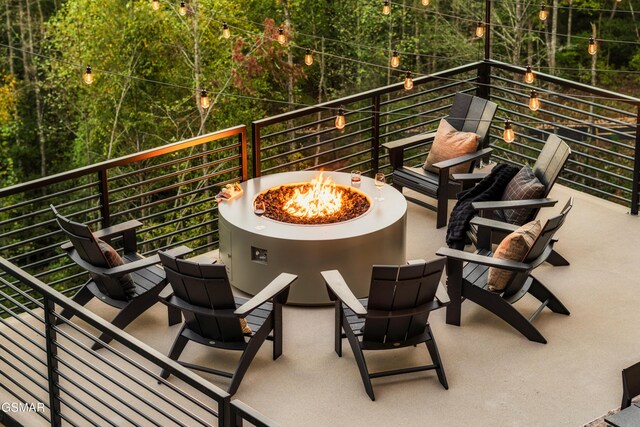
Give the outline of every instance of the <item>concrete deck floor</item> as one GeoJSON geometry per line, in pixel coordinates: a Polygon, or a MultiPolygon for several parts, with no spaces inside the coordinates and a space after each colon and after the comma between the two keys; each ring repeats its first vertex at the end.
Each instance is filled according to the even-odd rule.
{"type": "MultiPolygon", "coordinates": [[[[343,358],[333,353],[333,308],[285,307],[284,355],[276,361],[271,360],[269,342],[260,350],[235,396],[284,426],[581,426],[620,404],[622,369],[640,360],[640,250],[640,218],[628,215],[625,208],[556,184],[551,194],[562,206],[569,196],[575,196],[574,207],[558,237],[557,250],[571,262],[570,267],[553,267],[545,264],[536,271],[536,276],[552,290],[571,311],[571,316],[559,315],[545,309],[534,323],[549,342],[545,345],[531,342],[498,318],[471,302],[463,303],[462,327],[445,325],[443,309],[431,314],[430,320],[444,364],[450,388],[444,391],[433,371],[374,380],[375,402],[370,401],[365,392],[351,351],[345,340],[343,358]]],[[[408,222],[408,257],[430,259],[444,242],[445,229],[435,230],[435,213],[410,203],[408,222]]],[[[164,353],[168,350],[180,326],[167,327],[164,307],[158,304],[127,328],[127,332],[164,353]]],[[[425,363],[429,360],[426,348],[421,347],[366,354],[371,371],[425,363]]],[[[238,358],[190,343],[185,353],[187,361],[224,368],[232,368],[238,358]]],[[[109,320],[115,313],[97,301],[86,306],[109,320]]],[[[532,297],[528,296],[516,304],[523,312],[532,313],[536,306],[532,297]]],[[[226,388],[228,380],[202,374],[217,385],[226,388]]],[[[559,207],[547,209],[548,215],[559,211],[559,207]]]]}

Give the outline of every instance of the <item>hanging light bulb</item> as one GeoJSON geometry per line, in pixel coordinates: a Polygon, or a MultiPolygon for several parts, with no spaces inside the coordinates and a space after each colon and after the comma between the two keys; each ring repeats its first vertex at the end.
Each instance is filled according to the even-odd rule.
{"type": "Polygon", "coordinates": [[[154,11],[156,11],[160,9],[160,5],[159,0],[152,0],[151,5],[151,6],[154,11]]]}
{"type": "Polygon", "coordinates": [[[205,109],[209,108],[210,104],[210,99],[209,101],[208,95],[206,89],[202,89],[200,95],[200,106],[204,109],[205,109]]]}
{"type": "Polygon", "coordinates": [[[503,134],[503,140],[508,143],[514,142],[515,138],[515,134],[511,126],[510,120],[506,119],[505,122],[503,134]]]}
{"type": "Polygon", "coordinates": [[[287,41],[283,26],[278,29],[278,33],[277,40],[281,45],[284,45],[286,42],[287,41]]]}
{"type": "Polygon", "coordinates": [[[391,8],[389,0],[384,0],[382,11],[382,14],[385,15],[389,15],[391,12],[391,8]]]}
{"type": "Polygon", "coordinates": [[[535,79],[535,75],[532,70],[530,65],[527,65],[524,77],[524,81],[529,84],[533,83],[535,79]]]}
{"type": "Polygon", "coordinates": [[[407,71],[404,82],[404,89],[407,90],[411,90],[414,86],[413,80],[411,76],[411,71],[407,71]]]}
{"type": "Polygon", "coordinates": [[[311,65],[313,64],[313,58],[311,50],[312,49],[306,48],[304,61],[306,65],[310,66],[311,65]]]}
{"type": "Polygon", "coordinates": [[[344,108],[343,106],[340,106],[338,113],[335,120],[335,127],[340,130],[342,129],[346,126],[346,122],[344,108]]]}
{"type": "Polygon", "coordinates": [[[530,96],[529,102],[529,106],[530,110],[535,111],[537,111],[540,107],[540,101],[535,90],[532,90],[530,96]]]}
{"type": "Polygon", "coordinates": [[[179,15],[184,16],[185,16],[187,12],[186,5],[184,1],[181,1],[178,9],[179,15]]]}
{"type": "Polygon", "coordinates": [[[83,74],[82,78],[85,84],[86,83],[88,85],[92,84],[94,82],[94,78],[92,74],[92,70],[91,66],[88,65],[86,68],[85,72],[83,74]]]}
{"type": "Polygon", "coordinates": [[[397,50],[394,49],[391,56],[390,63],[391,67],[396,68],[399,66],[400,62],[400,58],[398,53],[397,50]]]}
{"type": "Polygon", "coordinates": [[[229,39],[231,34],[227,23],[225,22],[223,22],[222,27],[222,34],[223,38],[228,39],[229,39]]]}
{"type": "Polygon", "coordinates": [[[591,55],[595,55],[597,51],[597,44],[594,38],[595,37],[590,37],[589,40],[588,49],[588,53],[591,55]]]}
{"type": "Polygon", "coordinates": [[[478,21],[475,31],[475,36],[476,38],[480,38],[484,36],[485,31],[484,24],[482,21],[478,21]]]}
{"type": "Polygon", "coordinates": [[[541,21],[545,21],[548,17],[548,10],[546,9],[546,5],[543,3],[542,2],[538,16],[541,21]]]}
{"type": "Polygon", "coordinates": [[[430,0],[422,0],[421,3],[424,6],[428,6],[430,4],[430,0]]]}

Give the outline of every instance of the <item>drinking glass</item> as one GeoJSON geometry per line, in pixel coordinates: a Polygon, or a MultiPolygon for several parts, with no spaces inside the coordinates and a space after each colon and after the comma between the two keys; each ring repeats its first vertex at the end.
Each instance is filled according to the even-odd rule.
{"type": "Polygon", "coordinates": [[[378,190],[378,196],[375,200],[379,201],[383,201],[384,199],[381,195],[381,189],[384,187],[385,183],[385,177],[384,173],[376,173],[374,177],[374,181],[375,185],[378,190]]]}
{"type": "Polygon", "coordinates": [[[361,183],[361,172],[357,170],[355,170],[351,172],[351,186],[354,187],[360,187],[361,183]]]}
{"type": "Polygon", "coordinates": [[[254,202],[254,214],[259,217],[258,218],[258,222],[256,226],[255,225],[255,229],[260,230],[264,229],[265,227],[262,223],[262,216],[265,214],[266,210],[266,206],[264,202],[256,202],[258,201],[254,202]]]}

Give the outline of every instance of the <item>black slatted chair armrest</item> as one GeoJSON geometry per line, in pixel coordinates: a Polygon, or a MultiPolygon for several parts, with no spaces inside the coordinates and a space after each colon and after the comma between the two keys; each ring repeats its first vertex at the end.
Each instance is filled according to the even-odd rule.
{"type": "Polygon", "coordinates": [[[270,419],[260,412],[237,399],[231,400],[231,408],[232,414],[236,409],[241,411],[243,415],[242,418],[253,425],[260,427],[264,426],[275,427],[280,427],[280,425],[270,419]]]}
{"type": "Polygon", "coordinates": [[[490,174],[479,172],[477,173],[460,173],[452,174],[452,179],[456,181],[463,182],[475,183],[480,181],[490,174]]]}
{"type": "Polygon", "coordinates": [[[286,297],[281,300],[279,300],[278,296],[283,295],[288,296],[288,291],[292,283],[297,280],[298,276],[290,273],[281,273],[277,277],[258,293],[245,303],[235,310],[235,314],[243,318],[250,314],[255,309],[267,302],[273,300],[282,304],[286,303],[286,297]]]}
{"type": "Polygon", "coordinates": [[[467,154],[462,156],[447,160],[443,161],[433,164],[433,167],[440,169],[446,169],[471,161],[484,157],[488,155],[492,152],[492,148],[486,148],[473,153],[467,154]]]}
{"type": "Polygon", "coordinates": [[[169,249],[165,250],[164,252],[174,257],[180,258],[194,251],[190,248],[184,245],[182,245],[169,249]]]}
{"type": "Polygon", "coordinates": [[[140,259],[135,261],[129,262],[123,265],[104,270],[103,274],[109,277],[118,277],[128,273],[131,273],[152,266],[152,265],[160,263],[159,255],[154,255],[149,257],[140,259]]]}
{"type": "Polygon", "coordinates": [[[449,248],[441,247],[436,253],[437,255],[465,262],[468,262],[476,264],[489,266],[516,272],[532,270],[532,265],[520,262],[511,261],[502,259],[485,256],[466,252],[449,248]]]}
{"type": "Polygon", "coordinates": [[[426,260],[422,259],[412,259],[414,260],[409,260],[407,261],[407,265],[422,264],[426,263],[426,260]]]}
{"type": "Polygon", "coordinates": [[[400,139],[382,144],[382,146],[386,148],[390,151],[402,150],[410,148],[421,144],[434,139],[436,132],[430,132],[428,133],[424,133],[405,138],[400,139]]]}
{"type": "Polygon", "coordinates": [[[171,286],[167,286],[158,294],[158,298],[161,303],[168,305],[168,302],[167,302],[170,298],[174,296],[173,290],[172,290],[171,286]]]}
{"type": "Polygon", "coordinates": [[[518,229],[520,227],[517,225],[508,223],[500,221],[482,217],[476,216],[470,221],[470,225],[478,227],[480,229],[488,229],[492,231],[496,231],[510,233],[518,229]]]}
{"type": "Polygon", "coordinates": [[[132,230],[135,230],[144,224],[137,220],[130,220],[125,222],[98,230],[93,233],[95,237],[102,239],[108,239],[132,230]]]}
{"type": "Polygon", "coordinates": [[[471,205],[477,210],[500,210],[520,208],[533,208],[550,207],[554,206],[558,201],[554,199],[545,198],[543,199],[530,199],[520,200],[498,201],[474,202],[471,205]]]}
{"type": "Polygon", "coordinates": [[[239,317],[235,313],[233,309],[217,309],[219,310],[204,307],[191,304],[173,295],[170,296],[170,297],[162,301],[164,303],[170,306],[175,307],[183,311],[190,312],[199,315],[214,317],[220,317],[235,318],[239,317]]]}
{"type": "Polygon", "coordinates": [[[353,293],[338,270],[331,270],[327,271],[322,271],[321,274],[325,281],[330,298],[332,301],[339,300],[352,310],[358,317],[364,317],[367,315],[367,311],[362,304],[353,294],[353,293]]]}

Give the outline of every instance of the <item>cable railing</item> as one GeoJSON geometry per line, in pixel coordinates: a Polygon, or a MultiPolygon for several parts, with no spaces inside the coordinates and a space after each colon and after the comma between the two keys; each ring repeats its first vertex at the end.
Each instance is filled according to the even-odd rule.
{"type": "MultiPolygon", "coordinates": [[[[407,92],[400,83],[256,121],[251,125],[254,156],[253,171],[255,176],[291,170],[359,170],[364,173],[391,172],[387,153],[380,147],[382,143],[436,129],[440,119],[447,116],[455,92],[470,93],[490,99],[500,106],[490,134],[490,144],[494,149],[491,159],[519,165],[534,163],[549,133],[557,134],[571,146],[573,153],[559,180],[574,188],[629,207],[632,214],[637,214],[640,200],[640,99],[538,72],[534,86],[521,82],[525,69],[496,61],[481,61],[415,79],[413,89],[407,92]],[[509,144],[502,142],[503,121],[509,118],[516,133],[516,140],[509,144]],[[528,108],[529,91],[536,89],[543,106],[535,113],[528,108]],[[345,109],[346,127],[340,131],[335,127],[334,120],[340,105],[345,109]]],[[[425,161],[425,145],[408,150],[404,158],[407,164],[415,165],[425,161]]]]}
{"type": "MultiPolygon", "coordinates": [[[[238,126],[213,133],[18,185],[0,189],[0,255],[66,294],[73,294],[89,277],[71,261],[59,247],[65,238],[55,221],[49,205],[53,204],[65,216],[98,229],[130,219],[138,219],[144,223],[139,247],[144,254],[185,244],[197,252],[209,251],[217,248],[218,235],[216,194],[221,185],[247,180],[247,151],[245,126],[238,126]]],[[[13,294],[4,285],[0,284],[0,290],[13,294]]],[[[5,297],[0,296],[0,304],[8,302],[5,297]]]]}
{"type": "Polygon", "coordinates": [[[136,426],[241,426],[244,419],[260,427],[276,426],[271,420],[240,401],[231,402],[228,393],[74,302],[38,279],[0,257],[0,269],[6,273],[0,280],[3,285],[0,295],[13,303],[16,309],[0,305],[0,396],[7,405],[2,414],[23,425],[78,426],[92,425],[101,426],[131,425],[136,426]],[[58,314],[63,309],[73,311],[73,320],[65,319],[58,314]],[[108,345],[98,338],[103,333],[110,335],[114,340],[108,345]],[[176,380],[165,380],[160,375],[161,370],[167,370],[176,380]],[[95,343],[101,345],[99,350],[91,349],[95,343]],[[18,284],[10,282],[7,277],[12,277],[18,284]],[[8,288],[13,291],[13,295],[7,293],[8,288]]]}

